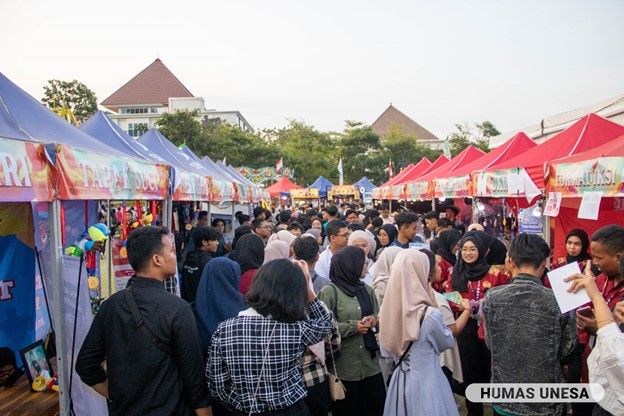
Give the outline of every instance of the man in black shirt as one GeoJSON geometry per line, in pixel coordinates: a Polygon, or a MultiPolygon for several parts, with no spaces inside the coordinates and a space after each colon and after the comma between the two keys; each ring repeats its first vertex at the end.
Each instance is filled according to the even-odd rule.
{"type": "Polygon", "coordinates": [[[163,281],[176,272],[176,256],[174,243],[165,227],[144,227],[137,229],[130,234],[127,241],[128,260],[137,274],[133,286],[114,294],[102,304],[81,347],[76,364],[76,371],[84,383],[92,387],[99,393],[109,399],[109,414],[123,416],[169,415],[200,416],[211,415],[209,396],[205,380],[201,348],[194,317],[189,305],[180,298],[165,291],[163,281]],[[106,371],[101,365],[106,361],[106,371]]]}
{"type": "Polygon", "coordinates": [[[189,303],[195,302],[197,290],[204,267],[212,258],[216,256],[221,236],[221,232],[215,227],[211,227],[199,226],[194,229],[192,235],[195,249],[187,254],[182,267],[182,284],[181,297],[189,303]]]}

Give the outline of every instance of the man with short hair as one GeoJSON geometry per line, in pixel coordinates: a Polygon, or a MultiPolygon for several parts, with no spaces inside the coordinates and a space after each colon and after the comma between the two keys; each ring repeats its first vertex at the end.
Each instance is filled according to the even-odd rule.
{"type": "Polygon", "coordinates": [[[457,220],[457,216],[459,213],[459,208],[454,205],[450,205],[445,208],[445,214],[448,219],[451,223],[453,228],[459,231],[464,234],[466,229],[464,224],[463,224],[457,220]]]}
{"type": "Polygon", "coordinates": [[[425,227],[432,233],[428,241],[430,241],[437,237],[438,233],[438,229],[439,213],[436,211],[431,211],[424,215],[425,227]]]}
{"type": "Polygon", "coordinates": [[[315,270],[316,263],[319,259],[319,245],[316,239],[313,236],[305,235],[294,240],[292,244],[292,248],[294,253],[294,258],[298,260],[303,260],[308,264],[315,293],[318,294],[322,288],[330,283],[329,279],[323,277],[318,275],[315,270]]]}
{"type": "Polygon", "coordinates": [[[252,229],[253,233],[261,237],[265,244],[270,236],[271,234],[271,226],[268,221],[260,218],[255,218],[252,222],[252,229]]]}
{"type": "Polygon", "coordinates": [[[359,218],[359,214],[353,209],[347,209],[345,213],[345,219],[348,224],[353,224],[360,223],[359,218]]]}
{"type": "Polygon", "coordinates": [[[383,224],[394,224],[394,217],[390,214],[389,207],[387,203],[383,203],[381,206],[381,215],[380,215],[383,221],[383,224]]]}
{"type": "Polygon", "coordinates": [[[416,236],[418,217],[413,213],[405,211],[398,214],[396,218],[396,225],[398,229],[397,237],[391,246],[397,246],[403,248],[409,248],[410,243],[424,243],[420,238],[416,236]]]}
{"type": "Polygon", "coordinates": [[[264,208],[260,206],[256,206],[253,210],[253,215],[254,219],[259,219],[264,220],[266,219],[266,215],[265,210],[264,208]]]}
{"type": "Polygon", "coordinates": [[[204,375],[205,366],[194,315],[188,303],[164,290],[163,280],[176,273],[176,258],[175,245],[166,227],[142,227],[132,231],[127,240],[127,253],[130,264],[136,273],[134,284],[129,288],[115,293],[102,303],[79,352],[75,368],[82,381],[103,396],[109,398],[109,414],[113,416],[137,415],[198,416],[211,415],[209,395],[204,375]],[[106,370],[101,366],[106,361],[106,370]]]}
{"type": "Polygon", "coordinates": [[[205,227],[208,226],[208,212],[206,211],[200,211],[198,215],[198,217],[197,226],[201,226],[205,227]]]}
{"type": "Polygon", "coordinates": [[[329,222],[329,221],[338,220],[338,210],[336,206],[332,205],[325,207],[322,211],[322,216],[324,221],[329,222]]]}
{"type": "Polygon", "coordinates": [[[181,292],[181,297],[189,303],[195,302],[196,294],[200,279],[205,265],[217,254],[221,232],[216,227],[197,227],[193,232],[192,236],[195,249],[187,254],[181,270],[182,277],[181,292]]]}
{"type": "Polygon", "coordinates": [[[287,227],[287,231],[288,231],[297,237],[301,236],[304,232],[303,226],[297,221],[292,221],[287,227]]]}
{"type": "Polygon", "coordinates": [[[320,255],[315,267],[315,272],[320,276],[329,279],[329,270],[332,256],[336,252],[347,245],[349,233],[347,222],[335,220],[329,222],[327,225],[326,232],[329,243],[329,246],[320,255]]]}
{"type": "MultiPolygon", "coordinates": [[[[551,249],[539,235],[522,233],[512,242],[506,263],[512,274],[511,283],[489,289],[481,306],[484,314],[486,344],[491,352],[492,371],[491,380],[492,385],[499,383],[563,383],[562,363],[572,357],[576,352],[578,343],[575,328],[575,320],[572,312],[562,314],[552,290],[543,286],[541,279],[546,268],[551,249]]],[[[495,403],[493,407],[495,415],[565,415],[566,407],[564,403],[528,403],[495,403]]]]}

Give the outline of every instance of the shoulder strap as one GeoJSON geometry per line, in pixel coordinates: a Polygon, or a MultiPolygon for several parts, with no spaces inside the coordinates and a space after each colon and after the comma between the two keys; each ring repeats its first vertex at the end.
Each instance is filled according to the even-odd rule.
{"type": "Polygon", "coordinates": [[[338,294],[337,287],[332,283],[330,283],[331,288],[332,287],[334,294],[335,300],[334,307],[332,312],[334,313],[334,318],[337,322],[338,321],[337,306],[338,298],[338,294]]]}
{"type": "MultiPolygon", "coordinates": [[[[396,365],[397,368],[402,362],[405,358],[409,351],[413,343],[413,341],[411,341],[408,345],[408,346],[400,358],[396,365]]],[[[428,306],[426,306],[424,311],[421,317],[420,318],[420,325],[422,328],[422,324],[426,316],[427,310],[428,310],[428,306]]]]}
{"type": "Polygon", "coordinates": [[[140,312],[136,303],[135,297],[132,291],[133,287],[125,288],[124,296],[130,308],[136,327],[142,331],[143,333],[152,344],[162,351],[170,355],[173,355],[173,348],[169,345],[163,342],[153,333],[144,320],[140,312]]]}

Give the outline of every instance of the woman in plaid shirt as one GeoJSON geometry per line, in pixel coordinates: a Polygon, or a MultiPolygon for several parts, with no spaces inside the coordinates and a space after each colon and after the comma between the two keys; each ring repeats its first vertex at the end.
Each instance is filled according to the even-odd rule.
{"type": "Polygon", "coordinates": [[[247,297],[247,302],[251,307],[234,318],[222,322],[217,328],[212,338],[207,369],[207,375],[212,396],[224,406],[223,415],[309,415],[308,409],[303,401],[306,391],[301,372],[301,359],[307,346],[320,343],[332,330],[331,313],[316,299],[306,262],[280,259],[266,264],[259,269],[247,297]]]}

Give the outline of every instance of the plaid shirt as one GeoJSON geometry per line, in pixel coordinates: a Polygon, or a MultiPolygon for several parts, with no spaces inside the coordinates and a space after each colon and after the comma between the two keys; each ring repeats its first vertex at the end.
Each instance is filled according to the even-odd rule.
{"type": "Polygon", "coordinates": [[[166,291],[175,295],[180,295],[178,289],[178,279],[176,276],[172,276],[172,277],[165,279],[164,282],[165,289],[166,291]]]}
{"type": "Polygon", "coordinates": [[[240,412],[249,412],[258,413],[287,408],[305,397],[307,391],[302,379],[301,368],[301,358],[306,347],[322,341],[332,330],[331,313],[325,309],[320,301],[316,300],[308,305],[309,319],[292,323],[285,323],[261,316],[238,316],[222,322],[217,328],[212,338],[207,369],[208,382],[212,395],[226,405],[240,412]]]}
{"type": "MultiPolygon", "coordinates": [[[[302,361],[303,379],[307,388],[312,387],[325,381],[328,372],[327,365],[331,366],[332,357],[330,355],[333,350],[333,357],[335,358],[341,346],[341,338],[336,324],[334,322],[334,325],[329,336],[325,340],[325,351],[327,359],[324,365],[315,354],[308,348],[303,356],[302,361]]],[[[331,367],[333,374],[333,368],[331,367]]]]}

